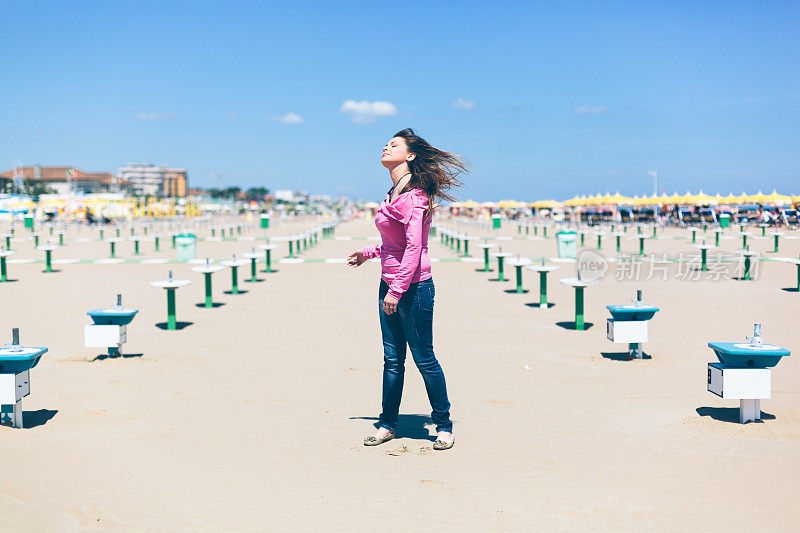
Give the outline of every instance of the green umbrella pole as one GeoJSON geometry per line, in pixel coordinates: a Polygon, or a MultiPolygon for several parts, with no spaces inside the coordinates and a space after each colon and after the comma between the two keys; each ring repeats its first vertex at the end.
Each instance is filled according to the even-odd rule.
{"type": "Polygon", "coordinates": [[[582,233],[580,235],[581,246],[583,247],[585,244],[585,235],[586,234],[582,233]]]}
{"type": "Polygon", "coordinates": [[[720,232],[715,232],[715,246],[718,247],[721,245],[719,243],[720,239],[720,232]]]}
{"type": "Polygon", "coordinates": [[[235,295],[239,294],[238,287],[238,267],[234,265],[231,269],[231,283],[232,285],[231,294],[235,295]]]}
{"type": "Polygon", "coordinates": [[[158,252],[159,252],[159,237],[156,237],[154,238],[155,242],[155,251],[158,252]]]}
{"type": "Polygon", "coordinates": [[[461,252],[461,240],[462,239],[458,238],[456,240],[456,248],[457,254],[460,254],[461,252]]]}
{"type": "Polygon", "coordinates": [[[52,256],[52,252],[51,250],[47,250],[45,251],[46,255],[46,267],[45,272],[52,272],[52,261],[51,263],[52,256]]]}
{"type": "Polygon", "coordinates": [[[205,272],[205,308],[213,308],[212,291],[212,272],[205,272]]]}
{"type": "Polygon", "coordinates": [[[120,229],[118,228],[116,228],[116,237],[119,238],[120,236],[120,229]]]}
{"type": "Polygon", "coordinates": [[[104,240],[104,230],[101,228],[99,231],[100,235],[100,239],[101,241],[104,240]]]}
{"type": "Polygon", "coordinates": [[[289,258],[293,258],[294,257],[293,248],[293,241],[289,240],[291,241],[288,241],[289,247],[289,258]]]}
{"type": "Polygon", "coordinates": [[[271,265],[271,250],[267,249],[266,252],[266,270],[267,274],[272,272],[271,265]]]}
{"type": "Polygon", "coordinates": [[[745,256],[744,265],[744,274],[743,279],[746,280],[751,280],[750,267],[751,265],[750,256],[745,256]]]}
{"type": "Polygon", "coordinates": [[[254,282],[258,281],[256,275],[257,264],[257,260],[254,256],[252,259],[251,257],[251,277],[250,282],[254,282]]]}
{"type": "Polygon", "coordinates": [[[52,236],[54,232],[54,229],[52,225],[49,228],[49,234],[52,236]]]}
{"type": "Polygon", "coordinates": [[[134,255],[139,255],[139,242],[137,239],[135,242],[134,240],[135,248],[134,255]]]}
{"type": "Polygon", "coordinates": [[[543,238],[547,238],[547,227],[545,226],[542,227],[543,233],[543,238]]]}
{"type": "Polygon", "coordinates": [[[215,232],[216,232],[215,228],[211,228],[211,235],[213,239],[215,236],[215,232]]]}
{"type": "Polygon", "coordinates": [[[598,250],[602,248],[602,237],[603,236],[599,235],[597,237],[597,248],[598,250]]]}
{"type": "Polygon", "coordinates": [[[168,320],[167,329],[170,330],[176,330],[176,307],[175,288],[167,288],[167,316],[168,320]]]}
{"type": "Polygon", "coordinates": [[[111,258],[115,258],[115,242],[111,241],[113,242],[110,242],[110,256],[111,258]]]}
{"type": "Polygon", "coordinates": [[[643,238],[639,238],[639,255],[645,255],[644,252],[644,240],[643,238]]]}
{"type": "Polygon", "coordinates": [[[762,236],[765,236],[765,232],[766,228],[765,226],[762,226],[762,236]]]}
{"type": "Polygon", "coordinates": [[[130,229],[130,232],[131,236],[134,236],[135,231],[133,225],[130,229]]]}
{"type": "Polygon", "coordinates": [[[490,269],[489,248],[484,248],[484,253],[485,265],[484,272],[488,272],[492,269],[490,269]]]}
{"type": "Polygon", "coordinates": [[[503,257],[499,257],[497,258],[498,262],[498,280],[501,281],[507,281],[507,280],[504,276],[504,269],[503,267],[504,259],[503,257]]]}
{"type": "Polygon", "coordinates": [[[701,248],[701,271],[708,271],[707,262],[707,249],[703,248],[702,250],[701,248]]]}
{"type": "Polygon", "coordinates": [[[616,238],[616,249],[617,253],[620,253],[621,249],[621,236],[617,235],[616,238]]]}
{"type": "Polygon", "coordinates": [[[746,250],[747,248],[747,235],[743,235],[742,238],[742,249],[746,250]]]}
{"type": "Polygon", "coordinates": [[[778,253],[779,249],[779,237],[778,235],[774,235],[774,253],[778,253]]]}
{"type": "Polygon", "coordinates": [[[529,235],[529,229],[530,229],[528,225],[527,226],[526,224],[525,229],[526,236],[529,235]]]}
{"type": "Polygon", "coordinates": [[[657,237],[657,227],[655,226],[653,226],[653,236],[654,238],[657,237]]]}
{"type": "Polygon", "coordinates": [[[172,249],[175,249],[176,247],[176,235],[172,235],[171,238],[171,243],[172,249]]]}
{"type": "Polygon", "coordinates": [[[6,249],[11,250],[11,236],[9,235],[10,236],[6,236],[6,249]]]}
{"type": "Polygon", "coordinates": [[[539,279],[540,298],[539,302],[541,307],[543,306],[547,306],[547,271],[540,271],[539,273],[540,281],[539,279]]]}
{"type": "Polygon", "coordinates": [[[696,243],[696,230],[693,229],[692,232],[692,243],[696,243]]]}
{"type": "Polygon", "coordinates": [[[34,235],[34,246],[37,247],[39,246],[39,237],[38,235],[34,235]]]}
{"type": "MultiPolygon", "coordinates": [[[[7,265],[6,258],[7,257],[4,256],[0,257],[0,282],[6,282],[7,280],[7,265]]],[[[798,269],[799,274],[800,273],[800,269],[798,269]]]]}
{"type": "Polygon", "coordinates": [[[534,226],[534,236],[537,236],[538,234],[538,226],[534,226]]]}
{"type": "Polygon", "coordinates": [[[464,253],[463,257],[470,257],[468,250],[468,240],[464,240],[464,253]]]}
{"type": "Polygon", "coordinates": [[[576,330],[584,330],[584,287],[576,286],[575,289],[575,326],[576,330]]]}
{"type": "Polygon", "coordinates": [[[524,292],[522,280],[522,266],[520,265],[515,265],[516,271],[516,292],[518,293],[522,293],[524,292]]]}
{"type": "Polygon", "coordinates": [[[521,233],[521,225],[517,225],[518,233],[519,236],[521,233]]]}
{"type": "Polygon", "coordinates": [[[64,235],[65,234],[61,233],[59,235],[59,245],[63,246],[64,242],[64,235]]]}

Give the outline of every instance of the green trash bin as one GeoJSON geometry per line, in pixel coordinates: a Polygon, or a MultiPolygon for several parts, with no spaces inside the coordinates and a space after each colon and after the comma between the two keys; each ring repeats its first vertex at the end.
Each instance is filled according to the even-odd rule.
{"type": "Polygon", "coordinates": [[[268,214],[262,214],[260,218],[261,223],[260,224],[261,229],[265,229],[269,228],[270,219],[270,215],[268,214]]]}
{"type": "Polygon", "coordinates": [[[718,218],[720,227],[725,228],[729,227],[730,223],[730,215],[726,213],[722,213],[724,214],[720,214],[718,218]]]}
{"type": "Polygon", "coordinates": [[[577,233],[573,231],[560,231],[556,233],[558,257],[568,259],[576,259],[577,253],[577,233]]]}
{"type": "Polygon", "coordinates": [[[178,234],[175,240],[177,252],[177,257],[178,261],[188,261],[196,258],[196,245],[197,237],[193,234],[178,234]]]}
{"type": "Polygon", "coordinates": [[[501,227],[501,215],[499,214],[493,214],[492,216],[493,228],[496,229],[500,229],[501,227]]]}
{"type": "Polygon", "coordinates": [[[33,215],[27,213],[24,217],[24,227],[28,229],[32,229],[33,227],[34,219],[33,215]]]}

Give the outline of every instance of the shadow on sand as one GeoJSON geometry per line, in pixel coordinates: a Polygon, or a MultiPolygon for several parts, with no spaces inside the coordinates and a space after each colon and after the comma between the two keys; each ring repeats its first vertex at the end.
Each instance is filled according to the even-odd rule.
{"type": "Polygon", "coordinates": [[[143,353],[135,353],[130,354],[124,353],[120,356],[111,356],[108,354],[98,354],[95,358],[90,360],[89,362],[101,361],[109,359],[123,359],[143,357],[143,353]]]}
{"type": "MultiPolygon", "coordinates": [[[[193,322],[177,321],[176,324],[176,330],[180,330],[185,328],[193,324],[193,322]]],[[[168,322],[160,322],[155,324],[155,326],[163,330],[168,330],[168,322]]]]}
{"type": "Polygon", "coordinates": [[[555,307],[556,303],[548,302],[547,304],[543,305],[537,302],[535,303],[526,303],[523,305],[530,307],[536,308],[539,309],[543,308],[548,309],[554,307],[555,307]]]}
{"type": "MultiPolygon", "coordinates": [[[[565,329],[576,330],[576,323],[573,321],[563,321],[561,322],[557,322],[556,325],[565,329]]],[[[584,322],[584,330],[590,329],[594,324],[590,322],[584,322]]]]}
{"type": "Polygon", "coordinates": [[[23,428],[28,429],[44,425],[58,413],[58,410],[41,409],[34,411],[23,411],[23,428]]]}
{"type": "MultiPolygon", "coordinates": [[[[396,438],[409,438],[427,440],[432,442],[436,440],[436,435],[431,435],[425,425],[433,423],[430,417],[425,415],[408,415],[400,414],[398,418],[398,424],[396,428],[396,438]]],[[[377,417],[350,417],[350,420],[369,420],[376,421],[372,424],[377,428],[377,417]]]]}
{"type": "MultiPolygon", "coordinates": [[[[220,307],[225,305],[225,303],[221,302],[212,302],[212,306],[209,308],[215,308],[220,307]]],[[[204,302],[202,303],[196,303],[195,306],[199,308],[206,308],[206,306],[204,302]]]]}
{"type": "MultiPolygon", "coordinates": [[[[619,361],[631,361],[637,359],[627,352],[616,352],[612,353],[608,352],[601,352],[602,357],[610,360],[619,361]]],[[[642,359],[652,359],[652,357],[644,352],[642,359]]]]}
{"type": "MultiPolygon", "coordinates": [[[[696,409],[696,412],[701,416],[707,416],[719,421],[739,424],[739,407],[701,407],[696,409]]],[[[772,420],[776,418],[774,415],[761,411],[761,420],[756,422],[763,422],[763,420],[772,420]]]]}

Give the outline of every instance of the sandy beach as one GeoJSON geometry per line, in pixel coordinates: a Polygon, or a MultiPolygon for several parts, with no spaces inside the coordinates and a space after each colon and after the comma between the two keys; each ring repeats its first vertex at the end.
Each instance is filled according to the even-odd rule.
{"type": "MultiPolygon", "coordinates": [[[[108,245],[97,241],[96,230],[69,230],[66,246],[54,253],[56,273],[43,274],[43,263],[20,263],[18,259],[44,259],[19,227],[7,283],[0,284],[0,342],[10,341],[11,327],[20,327],[22,344],[50,348],[31,374],[31,394],[23,400],[26,429],[0,428],[0,448],[8,469],[0,494],[0,529],[34,531],[115,530],[427,530],[688,530],[795,530],[800,516],[796,501],[800,494],[800,363],[800,308],[795,265],[773,260],[760,261],[754,281],[680,279],[677,262],[650,275],[644,262],[638,281],[616,275],[620,263],[612,262],[600,284],[586,288],[586,332],[569,328],[574,316],[574,291],[557,280],[575,275],[575,263],[559,263],[549,280],[550,309],[538,309],[538,276],[524,270],[525,294],[514,294],[514,269],[506,265],[507,282],[490,281],[498,274],[482,272],[482,251],[470,243],[474,261],[462,261],[434,235],[429,244],[436,295],[433,346],[446,374],[456,445],[448,451],[432,451],[434,433],[422,380],[409,357],[397,439],[373,448],[361,445],[380,411],[382,354],[377,296],[380,265],[372,261],[355,270],[342,263],[352,250],[377,242],[372,219],[342,221],[333,237],[301,253],[304,263],[278,262],[289,253],[283,241],[273,255],[274,273],[259,272],[260,282],[248,283],[249,267],[240,268],[241,295],[231,295],[228,270],[214,274],[215,309],[203,309],[203,277],[179,262],[165,237],[157,254],[151,242],[142,243],[142,259],[164,259],[170,263],[78,264],[63,260],[108,259],[108,245]],[[706,364],[716,360],[707,341],[741,342],[752,333],[754,321],[763,323],[765,341],[793,350],[772,372],[772,399],[762,400],[763,422],[738,424],[738,401],[721,399],[706,391],[706,364]],[[641,288],[646,302],[661,308],[651,322],[645,360],[627,360],[624,347],[606,339],[607,304],[628,303],[641,288]],[[91,322],[85,311],[114,303],[116,293],[139,312],[129,329],[123,358],[103,358],[104,349],[83,348],[83,326],[91,322]],[[168,270],[193,284],[177,291],[177,332],[157,326],[166,320],[166,296],[148,283],[165,278],[168,270]]],[[[478,238],[499,237],[503,251],[534,259],[556,256],[556,239],[521,233],[509,222],[499,232],[471,229],[478,238]]],[[[263,243],[264,229],[247,229],[242,240],[204,241],[209,228],[199,230],[198,258],[224,259],[263,243]]],[[[687,229],[664,229],[646,243],[646,253],[697,256],[687,229]]],[[[799,257],[800,232],[787,232],[776,255],[771,237],[754,228],[749,244],[765,258],[799,257]]],[[[322,218],[279,224],[267,233],[275,239],[314,227],[322,218]]],[[[719,248],[732,258],[742,246],[737,228],[728,228],[719,248]]],[[[601,251],[589,232],[584,247],[615,259],[613,236],[605,235],[601,251]]],[[[633,227],[621,245],[626,254],[639,252],[633,227]]],[[[120,244],[118,257],[131,260],[133,244],[120,244]]],[[[438,225],[460,225],[441,218],[438,225]]]]}

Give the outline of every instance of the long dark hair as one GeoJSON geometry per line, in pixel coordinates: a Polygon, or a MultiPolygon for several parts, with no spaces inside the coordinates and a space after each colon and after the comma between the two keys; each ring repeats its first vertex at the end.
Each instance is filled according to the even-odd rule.
{"type": "Polygon", "coordinates": [[[404,139],[407,145],[409,153],[415,154],[414,158],[407,163],[412,176],[404,190],[419,188],[427,195],[429,202],[429,208],[425,215],[432,213],[437,206],[433,203],[436,197],[449,201],[457,200],[447,192],[450,188],[464,185],[456,178],[459,174],[468,172],[467,168],[468,162],[462,157],[431,146],[427,141],[420,137],[409,127],[396,133],[393,137],[399,137],[404,139]]]}

